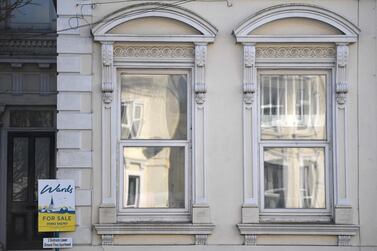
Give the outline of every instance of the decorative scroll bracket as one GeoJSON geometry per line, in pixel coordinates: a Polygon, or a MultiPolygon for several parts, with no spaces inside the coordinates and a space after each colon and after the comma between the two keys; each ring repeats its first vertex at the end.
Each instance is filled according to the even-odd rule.
{"type": "Polygon", "coordinates": [[[337,66],[336,83],[336,98],[337,104],[340,109],[344,109],[346,103],[346,99],[348,91],[349,86],[347,80],[347,68],[349,51],[348,46],[347,44],[338,44],[337,47],[337,63],[336,68],[337,66]]]}
{"type": "Polygon", "coordinates": [[[244,44],[243,49],[244,47],[244,69],[243,90],[243,99],[246,109],[251,109],[252,105],[254,101],[254,95],[256,90],[255,77],[255,71],[256,73],[255,64],[256,50],[254,44],[244,44]]]}
{"type": "Polygon", "coordinates": [[[205,43],[198,43],[196,44],[195,45],[195,88],[194,86],[195,92],[195,100],[198,105],[203,105],[205,101],[205,95],[207,91],[207,87],[205,81],[205,70],[207,51],[207,44],[205,43]]]}
{"type": "Polygon", "coordinates": [[[101,47],[102,55],[102,93],[103,101],[105,105],[109,105],[112,101],[113,97],[113,93],[114,87],[112,79],[113,54],[113,43],[111,42],[103,42],[101,47]]]}

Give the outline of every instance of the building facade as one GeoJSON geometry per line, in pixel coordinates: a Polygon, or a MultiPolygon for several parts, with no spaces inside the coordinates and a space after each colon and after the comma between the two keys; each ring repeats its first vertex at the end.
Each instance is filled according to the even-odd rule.
{"type": "MultiPolygon", "coordinates": [[[[231,250],[262,249],[311,250],[323,249],[372,250],[377,249],[375,213],[377,206],[374,193],[377,188],[375,181],[377,106],[376,102],[377,46],[377,2],[372,0],[268,1],[251,0],[205,1],[84,1],[66,0],[57,2],[57,61],[56,170],[52,173],[59,179],[74,179],[76,187],[77,228],[75,232],[59,234],[72,239],[76,250],[122,250],[231,250]]],[[[5,128],[3,135],[13,136],[5,128]]]]}

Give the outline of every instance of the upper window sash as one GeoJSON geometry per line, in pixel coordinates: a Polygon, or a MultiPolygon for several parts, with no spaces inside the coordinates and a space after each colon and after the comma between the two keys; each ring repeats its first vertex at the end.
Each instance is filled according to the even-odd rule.
{"type": "Polygon", "coordinates": [[[121,84],[119,97],[121,105],[119,113],[120,117],[119,121],[120,131],[119,136],[121,141],[126,140],[129,142],[141,140],[146,141],[154,140],[159,141],[184,141],[188,142],[190,139],[190,116],[191,102],[190,97],[191,83],[191,79],[188,72],[183,70],[160,70],[156,69],[144,70],[130,70],[121,70],[119,76],[121,84]],[[155,112],[157,108],[160,112],[155,112]],[[149,86],[154,89],[152,91],[149,86]]]}
{"type": "Polygon", "coordinates": [[[326,74],[266,74],[262,73],[259,77],[260,89],[260,112],[261,140],[326,140],[327,93],[326,74]]]}

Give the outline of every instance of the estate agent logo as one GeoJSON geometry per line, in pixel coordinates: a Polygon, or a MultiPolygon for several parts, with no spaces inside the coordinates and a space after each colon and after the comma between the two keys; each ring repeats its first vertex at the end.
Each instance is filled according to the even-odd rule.
{"type": "Polygon", "coordinates": [[[75,225],[76,221],[75,216],[75,188],[73,180],[54,180],[40,179],[38,182],[38,232],[52,232],[75,231],[75,225]]]}

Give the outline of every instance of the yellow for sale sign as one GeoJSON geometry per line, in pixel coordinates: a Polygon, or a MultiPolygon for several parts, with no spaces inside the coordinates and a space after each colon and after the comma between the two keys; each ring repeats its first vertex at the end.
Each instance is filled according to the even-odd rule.
{"type": "Polygon", "coordinates": [[[75,231],[76,220],[75,211],[75,191],[74,182],[71,180],[38,180],[38,232],[56,232],[75,231]]]}

